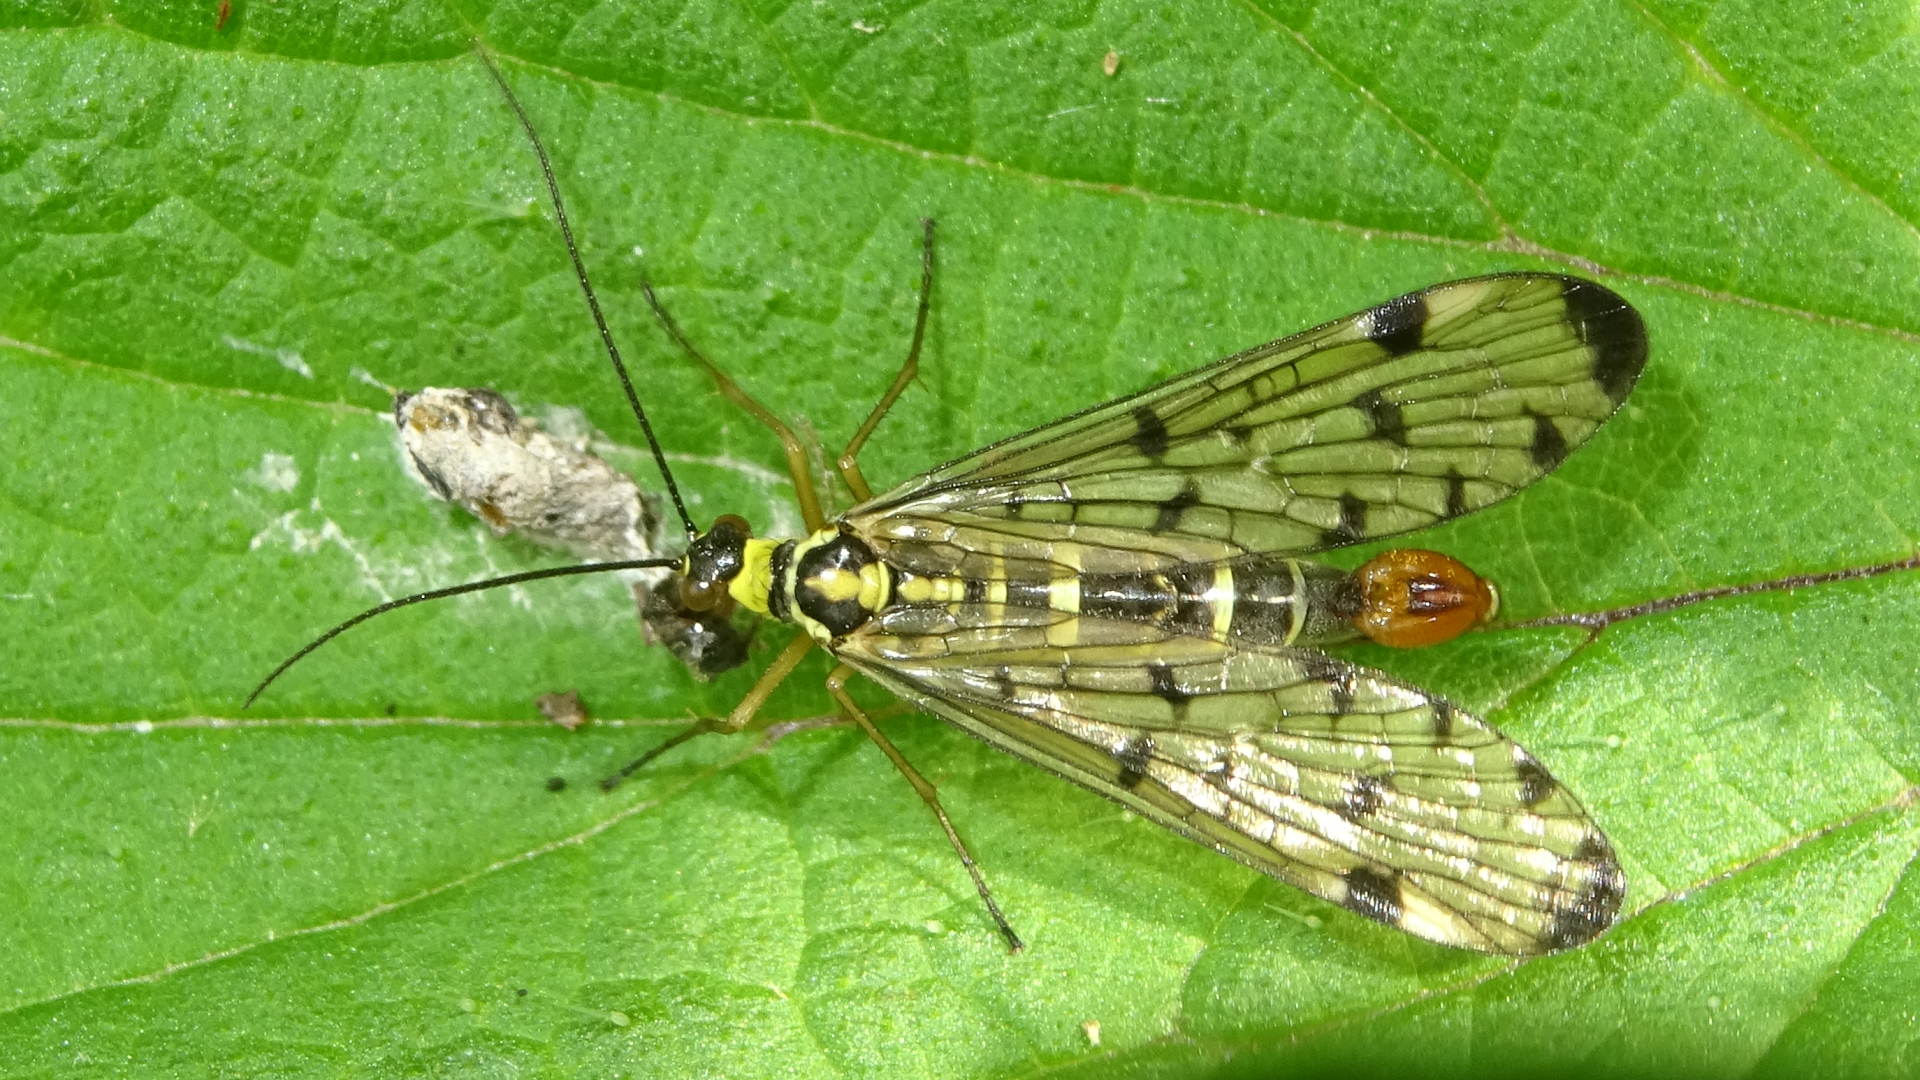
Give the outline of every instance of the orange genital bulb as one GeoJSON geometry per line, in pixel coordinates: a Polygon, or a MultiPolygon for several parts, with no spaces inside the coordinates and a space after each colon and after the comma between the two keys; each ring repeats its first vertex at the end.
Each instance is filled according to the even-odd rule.
{"type": "Polygon", "coordinates": [[[1396,549],[1379,554],[1353,572],[1361,594],[1362,604],[1353,625],[1370,640],[1402,649],[1443,643],[1494,617],[1499,610],[1499,594],[1493,585],[1456,560],[1436,552],[1418,549],[1396,549]]]}

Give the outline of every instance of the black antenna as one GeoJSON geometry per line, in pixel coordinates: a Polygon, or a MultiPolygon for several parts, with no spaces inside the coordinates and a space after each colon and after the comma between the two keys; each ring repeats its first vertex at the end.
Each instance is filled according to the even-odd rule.
{"type": "Polygon", "coordinates": [[[605,319],[576,244],[549,157],[529,117],[486,48],[476,38],[473,42],[475,51],[511,106],[537,155],[560,230],[579,282],[612,364],[618,375],[632,410],[648,442],[672,502],[690,538],[700,533],[690,516],[605,319]]]}
{"type": "Polygon", "coordinates": [[[378,615],[413,604],[537,580],[623,570],[680,566],[682,559],[666,557],[569,566],[524,572],[415,594],[386,602],[348,619],[314,639],[280,664],[250,693],[242,707],[246,710],[279,677],[296,663],[344,632],[378,615]]]}

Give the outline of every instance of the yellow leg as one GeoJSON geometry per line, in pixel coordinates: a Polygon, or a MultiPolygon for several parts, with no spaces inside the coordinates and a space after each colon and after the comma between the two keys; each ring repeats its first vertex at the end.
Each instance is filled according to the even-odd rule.
{"type": "Polygon", "coordinates": [[[929,312],[934,266],[934,220],[926,217],[923,221],[922,275],[916,321],[907,358],[888,389],[837,460],[837,466],[856,501],[863,502],[873,497],[870,488],[857,464],[857,456],[865,443],[900,396],[917,375],[929,312]]]}
{"type": "Polygon", "coordinates": [[[854,672],[852,668],[840,664],[827,678],[827,688],[845,712],[874,742],[908,781],[933,813],[974,883],[991,916],[1013,952],[1020,953],[1025,946],[1001,911],[973,858],[942,807],[935,787],[916,770],[853,701],[844,688],[846,681],[854,672]]]}
{"type": "Polygon", "coordinates": [[[824,527],[826,520],[810,474],[810,467],[802,444],[790,429],[707,358],[686,336],[656,297],[650,282],[642,280],[643,292],[657,320],[678,346],[703,367],[716,383],[721,394],[771,430],[781,443],[807,529],[811,532],[824,527]]]}
{"type": "Polygon", "coordinates": [[[600,787],[610,792],[632,774],[672,749],[702,734],[711,733],[731,734],[739,731],[749,723],[773,692],[792,672],[811,649],[813,642],[806,634],[799,634],[791,641],[761,675],[749,691],[726,717],[701,719],[601,781],[600,787]]]}

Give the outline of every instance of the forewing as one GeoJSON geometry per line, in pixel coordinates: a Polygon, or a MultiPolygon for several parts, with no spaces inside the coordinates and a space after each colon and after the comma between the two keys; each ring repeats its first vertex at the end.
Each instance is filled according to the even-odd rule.
{"type": "Polygon", "coordinates": [[[1578,802],[1528,752],[1479,720],[1384,674],[1303,649],[1262,649],[1171,635],[1144,624],[1017,609],[993,613],[897,607],[835,646],[835,655],[901,696],[1013,754],[1108,796],[1170,829],[1359,914],[1447,945],[1516,956],[1579,946],[1607,928],[1617,916],[1625,881],[1612,847],[1578,802]]]}
{"type": "Polygon", "coordinates": [[[1551,274],[1504,274],[1437,285],[1310,331],[1253,349],[1149,389],[1012,438],[916,478],[850,512],[851,525],[895,563],[928,574],[988,575],[998,559],[1013,572],[1046,578],[1059,566],[1094,572],[1138,572],[1256,552],[1305,553],[1425,527],[1497,502],[1549,472],[1616,410],[1633,386],[1647,357],[1644,325],[1635,310],[1609,289],[1581,279],[1551,274]]]}

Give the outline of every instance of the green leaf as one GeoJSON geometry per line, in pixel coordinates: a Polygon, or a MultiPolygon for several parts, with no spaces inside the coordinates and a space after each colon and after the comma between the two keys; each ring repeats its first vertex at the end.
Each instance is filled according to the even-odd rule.
{"type": "MultiPolygon", "coordinates": [[[[573,408],[617,442],[639,442],[566,264],[530,150],[466,42],[495,48],[549,144],[588,263],[700,521],[735,511],[776,535],[799,528],[777,445],[669,348],[638,295],[644,274],[699,343],[769,406],[837,448],[902,359],[913,319],[919,217],[938,218],[940,267],[925,369],[862,459],[877,484],[1218,356],[1452,276],[1535,266],[1600,276],[1646,312],[1654,358],[1627,409],[1553,477],[1504,505],[1420,538],[1499,580],[1516,619],[1906,558],[1920,533],[1920,187],[1920,33],[1900,6],[1650,3],[902,4],[251,4],[94,4],[48,0],[0,12],[0,418],[0,776],[0,1040],[22,1074],[944,1076],[1626,1072],[1882,1075],[1911,1072],[1920,1007],[1914,780],[1920,769],[1920,587],[1911,573],[1715,602],[1581,633],[1506,629],[1417,655],[1359,654],[1479,709],[1541,756],[1602,821],[1627,863],[1632,917],[1591,947],[1521,966],[1426,945],[1305,897],[917,716],[889,720],[891,734],[936,784],[1030,950],[1009,957],[934,823],[878,751],[849,729],[818,725],[695,742],[609,797],[589,783],[685,722],[732,706],[783,638],[766,629],[752,665],[704,686],[640,637],[617,582],[556,581],[401,611],[342,637],[242,713],[247,688],[313,633],[389,595],[557,562],[431,499],[402,472],[383,386],[492,385],[531,412],[573,408]],[[536,718],[535,697],[575,686],[603,722],[571,735],[536,718]]],[[[817,656],[768,705],[775,721],[827,714],[817,656]]]]}

